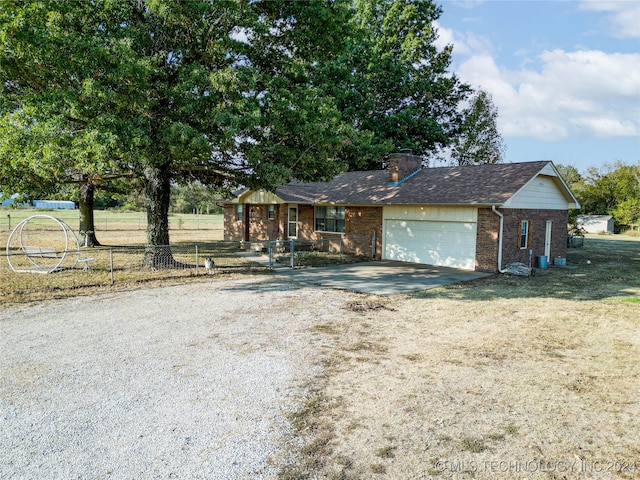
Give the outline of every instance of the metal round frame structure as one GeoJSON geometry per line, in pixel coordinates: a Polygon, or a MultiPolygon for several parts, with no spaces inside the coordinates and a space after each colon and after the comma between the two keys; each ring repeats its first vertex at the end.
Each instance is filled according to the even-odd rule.
{"type": "Polygon", "coordinates": [[[64,269],[73,268],[78,262],[80,258],[80,245],[77,237],[71,228],[63,221],[50,215],[33,215],[23,220],[14,228],[9,236],[6,247],[7,259],[10,267],[14,272],[49,273],[64,269]],[[34,245],[25,243],[25,228],[37,219],[43,219],[52,224],[62,240],[58,242],[53,246],[34,245]],[[23,260],[22,265],[18,264],[15,259],[23,260]]]}

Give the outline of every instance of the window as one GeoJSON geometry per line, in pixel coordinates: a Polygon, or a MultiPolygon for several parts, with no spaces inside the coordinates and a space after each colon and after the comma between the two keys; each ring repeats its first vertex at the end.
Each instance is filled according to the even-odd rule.
{"type": "Polygon", "coordinates": [[[268,219],[270,220],[274,220],[275,218],[275,206],[273,205],[268,205],[268,219]]]}
{"type": "Polygon", "coordinates": [[[243,205],[241,204],[237,204],[236,207],[236,221],[242,221],[243,219],[243,205]]]}
{"type": "Polygon", "coordinates": [[[298,232],[298,215],[297,206],[290,206],[288,209],[288,238],[297,238],[298,232]]]}
{"type": "Polygon", "coordinates": [[[320,231],[336,233],[345,233],[345,207],[325,206],[321,207],[315,207],[315,231],[320,231]]]}
{"type": "Polygon", "coordinates": [[[520,222],[519,235],[519,249],[526,249],[529,245],[529,220],[524,220],[520,222]]]}

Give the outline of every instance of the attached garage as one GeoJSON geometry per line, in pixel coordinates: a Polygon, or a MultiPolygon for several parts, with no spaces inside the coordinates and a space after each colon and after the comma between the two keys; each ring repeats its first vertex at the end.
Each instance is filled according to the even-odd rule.
{"type": "Polygon", "coordinates": [[[475,270],[477,227],[477,208],[471,207],[402,206],[385,206],[383,210],[383,259],[459,268],[469,270],[475,270]]]}

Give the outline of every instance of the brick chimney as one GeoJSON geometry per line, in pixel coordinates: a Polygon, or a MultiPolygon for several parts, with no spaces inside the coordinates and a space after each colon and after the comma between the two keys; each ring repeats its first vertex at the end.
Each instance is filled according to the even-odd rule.
{"type": "Polygon", "coordinates": [[[390,184],[395,185],[400,184],[414,174],[421,170],[422,166],[422,157],[410,154],[411,153],[393,153],[389,155],[388,161],[389,179],[390,184]]]}

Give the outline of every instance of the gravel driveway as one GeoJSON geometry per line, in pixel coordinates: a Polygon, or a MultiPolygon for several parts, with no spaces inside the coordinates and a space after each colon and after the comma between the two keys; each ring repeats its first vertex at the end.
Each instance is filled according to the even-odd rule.
{"type": "Polygon", "coordinates": [[[324,340],[311,327],[338,315],[348,293],[296,287],[264,276],[237,280],[223,280],[82,297],[0,310],[0,478],[41,479],[100,478],[163,478],[250,479],[273,478],[287,456],[290,429],[284,414],[295,408],[303,392],[302,385],[318,373],[318,354],[324,340]]]}

